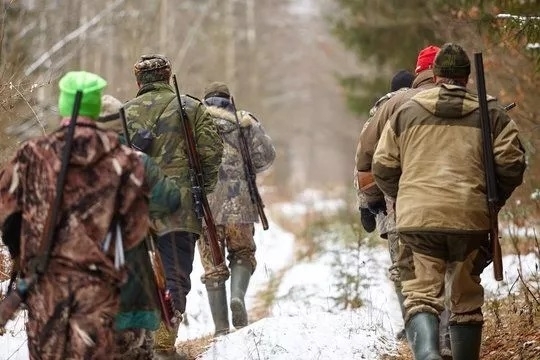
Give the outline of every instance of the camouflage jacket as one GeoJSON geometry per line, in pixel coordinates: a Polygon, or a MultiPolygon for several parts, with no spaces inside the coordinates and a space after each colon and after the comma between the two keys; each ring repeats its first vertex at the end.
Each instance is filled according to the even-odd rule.
{"type": "MultiPolygon", "coordinates": [[[[126,252],[141,242],[148,230],[148,189],[144,179],[144,170],[140,158],[130,149],[121,145],[114,134],[96,129],[95,125],[77,125],[63,193],[62,205],[59,211],[57,231],[49,268],[62,268],[71,271],[98,271],[108,278],[119,281],[125,276],[114,268],[114,250],[106,253],[101,248],[115,214],[123,226],[123,245],[126,252]]],[[[22,223],[20,245],[20,263],[23,274],[28,272],[31,259],[41,255],[42,237],[47,215],[54,200],[56,183],[67,131],[64,127],[50,135],[31,140],[22,145],[10,162],[0,171],[0,223],[4,223],[7,217],[18,212],[22,213],[22,223]]]]}
{"type": "MultiPolygon", "coordinates": [[[[208,196],[209,202],[216,224],[247,223],[258,222],[258,215],[255,207],[251,200],[242,156],[240,150],[240,134],[234,113],[226,109],[214,106],[208,106],[208,111],[213,118],[224,143],[224,150],[215,191],[208,196]]],[[[270,138],[265,132],[262,126],[248,111],[237,111],[241,129],[246,137],[253,166],[256,173],[266,170],[272,164],[275,157],[275,151],[270,138]]]]}
{"type": "Polygon", "coordinates": [[[154,160],[154,159],[141,152],[137,152],[143,161],[145,173],[145,179],[148,183],[150,190],[150,201],[149,205],[150,217],[152,219],[159,219],[177,211],[181,203],[180,195],[180,191],[175,181],[166,175],[154,160]]]}
{"type": "MultiPolygon", "coordinates": [[[[145,151],[148,155],[154,159],[163,170],[177,185],[180,191],[180,206],[177,211],[155,221],[155,226],[159,235],[172,231],[185,231],[200,234],[202,229],[201,220],[197,218],[194,212],[186,144],[180,119],[178,104],[174,91],[170,85],[161,82],[144,85],[139,91],[136,97],[124,105],[131,141],[145,130],[150,131],[151,141],[145,151]]],[[[194,132],[197,149],[203,171],[204,184],[207,194],[211,192],[215,185],[223,151],[223,144],[214,124],[205,107],[199,100],[188,96],[181,96],[185,109],[194,132]]]]}

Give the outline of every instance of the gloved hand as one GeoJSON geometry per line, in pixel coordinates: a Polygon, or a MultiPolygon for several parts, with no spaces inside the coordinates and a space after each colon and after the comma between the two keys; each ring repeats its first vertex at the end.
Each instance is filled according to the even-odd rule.
{"type": "Polygon", "coordinates": [[[359,208],[360,212],[360,217],[361,223],[366,232],[370,233],[374,231],[376,227],[376,223],[375,216],[369,209],[365,208],[359,208]]]}
{"type": "Polygon", "coordinates": [[[367,207],[371,213],[372,212],[375,215],[382,213],[387,216],[387,212],[386,203],[384,199],[383,200],[379,200],[374,202],[369,202],[367,203],[367,207]]]}

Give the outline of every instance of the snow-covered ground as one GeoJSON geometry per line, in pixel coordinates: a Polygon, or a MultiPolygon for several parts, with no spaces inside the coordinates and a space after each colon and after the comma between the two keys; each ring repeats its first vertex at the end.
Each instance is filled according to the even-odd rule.
{"type": "MultiPolygon", "coordinates": [[[[361,246],[357,249],[341,249],[332,239],[323,244],[325,251],[308,261],[295,261],[295,237],[271,221],[269,231],[264,231],[257,226],[256,233],[258,267],[252,279],[246,300],[249,310],[257,305],[256,294],[267,288],[269,283],[281,276],[275,295],[275,299],[267,317],[253,323],[247,327],[214,340],[200,360],[254,359],[277,360],[318,359],[377,359],[381,353],[392,353],[396,348],[395,334],[401,327],[400,313],[391,282],[386,278],[386,270],[389,264],[389,257],[385,246],[373,248],[361,246]],[[344,309],[335,298],[343,289],[343,275],[356,275],[361,281],[357,290],[363,305],[357,309],[344,309]]],[[[189,296],[186,313],[187,325],[183,324],[179,331],[178,342],[212,334],[213,326],[205,289],[199,278],[203,271],[197,254],[192,275],[192,290],[189,296]]],[[[0,360],[20,360],[28,358],[24,328],[24,314],[20,315],[7,325],[8,332],[0,338],[0,360]]],[[[488,296],[503,296],[520,287],[512,286],[518,278],[518,258],[508,255],[503,261],[505,269],[505,282],[497,283],[493,279],[491,266],[484,271],[482,280],[488,296]]],[[[538,259],[532,254],[520,258],[524,277],[538,271],[538,259]]],[[[284,207],[290,216],[301,211],[300,206],[284,207]]],[[[329,202],[331,208],[337,204],[329,202]]]]}

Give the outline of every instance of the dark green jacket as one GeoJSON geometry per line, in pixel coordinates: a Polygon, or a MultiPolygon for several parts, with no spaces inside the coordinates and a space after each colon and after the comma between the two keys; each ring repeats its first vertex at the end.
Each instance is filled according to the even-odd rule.
{"type": "MultiPolygon", "coordinates": [[[[125,254],[129,277],[127,283],[121,287],[121,295],[120,310],[115,319],[115,326],[118,331],[131,328],[142,328],[154,331],[159,327],[160,315],[156,293],[156,287],[146,244],[142,243],[125,254]]],[[[150,201],[149,208],[151,220],[165,216],[176,211],[180,205],[180,197],[178,188],[174,182],[166,176],[153,159],[141,152],[145,170],[145,178],[150,188],[150,201]]]]}

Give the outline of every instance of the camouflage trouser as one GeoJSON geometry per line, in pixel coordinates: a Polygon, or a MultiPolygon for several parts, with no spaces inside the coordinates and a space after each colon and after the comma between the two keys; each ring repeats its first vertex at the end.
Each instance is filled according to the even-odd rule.
{"type": "MultiPolygon", "coordinates": [[[[390,254],[391,264],[388,270],[389,272],[389,279],[393,282],[400,287],[400,280],[399,265],[398,263],[400,259],[400,244],[398,235],[396,231],[392,231],[387,233],[387,237],[389,252],[390,254]]],[[[402,259],[402,261],[412,261],[412,257],[407,259],[402,259]]]]}
{"type": "Polygon", "coordinates": [[[405,322],[413,315],[420,312],[428,312],[439,315],[445,308],[445,281],[449,283],[449,298],[447,306],[451,312],[450,323],[483,323],[483,315],[481,310],[484,300],[484,292],[480,280],[480,275],[487,263],[481,248],[487,244],[487,234],[469,234],[431,233],[399,233],[400,240],[408,246],[407,250],[400,254],[399,270],[402,282],[402,291],[405,298],[406,317],[405,322]],[[412,256],[406,252],[412,252],[413,263],[409,266],[407,261],[401,262],[402,258],[406,258],[412,256]]]}
{"type": "MultiPolygon", "coordinates": [[[[254,224],[231,224],[229,225],[216,225],[217,232],[220,243],[227,248],[228,258],[229,262],[234,262],[238,261],[246,264],[250,264],[254,272],[257,263],[255,257],[256,245],[254,239],[254,224]]],[[[204,269],[204,273],[201,277],[202,282],[206,284],[206,281],[223,282],[229,278],[230,274],[229,268],[224,264],[214,267],[212,259],[211,250],[205,233],[203,237],[198,243],[198,246],[202,264],[204,269]]]]}
{"type": "Polygon", "coordinates": [[[151,360],[153,357],[153,346],[154,340],[152,331],[138,328],[136,329],[129,329],[116,332],[115,337],[117,351],[117,355],[113,358],[116,360],[151,360]]]}
{"type": "Polygon", "coordinates": [[[39,282],[29,296],[26,302],[28,309],[28,321],[26,325],[30,359],[51,360],[84,359],[111,359],[115,353],[114,330],[114,317],[118,310],[119,304],[119,287],[96,276],[71,270],[55,272],[51,270],[41,278],[39,282]]]}

